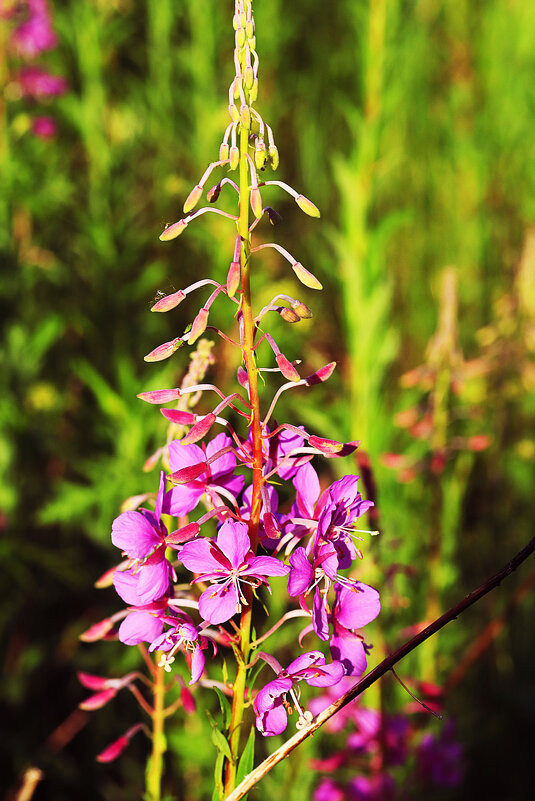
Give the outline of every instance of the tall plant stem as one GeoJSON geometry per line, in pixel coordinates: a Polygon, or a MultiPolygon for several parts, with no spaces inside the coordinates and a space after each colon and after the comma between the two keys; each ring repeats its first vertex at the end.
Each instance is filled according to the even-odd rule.
{"type": "MultiPolygon", "coordinates": [[[[250,430],[252,439],[253,461],[253,479],[249,533],[252,551],[256,552],[258,541],[258,533],[261,503],[262,469],[262,449],[258,385],[258,375],[253,347],[254,343],[254,328],[251,298],[250,275],[250,262],[251,254],[249,224],[249,181],[247,157],[248,147],[248,130],[242,126],[240,134],[240,161],[239,168],[240,190],[240,214],[238,224],[238,232],[241,238],[241,247],[240,260],[242,288],[243,340],[243,357],[248,377],[251,412],[250,430]]],[[[238,661],[233,691],[229,744],[232,757],[227,763],[225,782],[225,794],[231,793],[235,786],[241,728],[244,709],[247,664],[250,646],[252,590],[248,585],[245,595],[247,603],[243,608],[240,621],[240,646],[236,653],[238,661]]]]}
{"type": "MultiPolygon", "coordinates": [[[[146,781],[147,787],[147,794],[149,801],[160,801],[161,795],[161,780],[163,772],[163,757],[166,750],[166,745],[164,731],[165,682],[165,674],[164,667],[157,665],[154,672],[153,701],[154,714],[152,720],[153,725],[152,736],[152,753],[148,764],[146,781]]],[[[159,652],[155,655],[159,661],[159,652]]]]}

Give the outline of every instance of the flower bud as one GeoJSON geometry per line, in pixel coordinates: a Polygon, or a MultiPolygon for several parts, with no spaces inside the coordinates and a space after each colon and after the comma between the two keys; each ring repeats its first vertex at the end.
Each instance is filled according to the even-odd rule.
{"type": "Polygon", "coordinates": [[[292,267],[298,278],[304,285],[312,289],[321,290],[323,287],[319,280],[299,262],[296,262],[292,267]]]}
{"type": "Polygon", "coordinates": [[[186,295],[182,290],[176,292],[161,298],[151,307],[151,311],[156,312],[166,312],[176,307],[185,299],[186,295]]]}
{"type": "Polygon", "coordinates": [[[318,370],[306,378],[307,385],[310,386],[323,382],[329,379],[333,372],[336,366],[336,362],[331,362],[318,370]]]}
{"type": "Polygon", "coordinates": [[[180,693],[181,698],[183,707],[185,712],[189,714],[196,712],[196,702],[194,697],[190,690],[186,687],[182,687],[180,693]]]}
{"type": "Polygon", "coordinates": [[[296,300],[291,303],[293,310],[298,314],[301,319],[309,319],[313,317],[312,312],[309,307],[300,300],[296,300]]]}
{"type": "Polygon", "coordinates": [[[223,143],[220,145],[219,154],[219,160],[222,161],[226,161],[229,157],[229,146],[227,143],[223,143]]]}
{"type": "Polygon", "coordinates": [[[257,101],[258,95],[258,80],[255,78],[252,88],[249,91],[249,95],[251,105],[252,104],[257,101]]]}
{"type": "Polygon", "coordinates": [[[79,635],[79,639],[84,642],[95,642],[105,638],[114,627],[114,621],[110,618],[106,618],[89,627],[86,631],[79,635]]]}
{"type": "Polygon", "coordinates": [[[199,523],[191,522],[185,526],[167,535],[165,538],[166,545],[172,547],[175,545],[179,545],[194,538],[199,533],[200,529],[199,523]]]}
{"type": "Polygon", "coordinates": [[[196,421],[197,415],[191,412],[186,411],[162,408],[160,411],[165,418],[172,423],[179,425],[193,425],[196,421]]]}
{"type": "Polygon", "coordinates": [[[261,139],[257,139],[255,147],[255,152],[254,156],[255,166],[258,171],[264,168],[266,160],[266,149],[265,144],[261,139]]]}
{"type": "Polygon", "coordinates": [[[173,340],[162,344],[153,350],[144,357],[144,361],[149,362],[161,361],[169,357],[183,344],[179,337],[173,340]]]}
{"type": "Polygon", "coordinates": [[[238,167],[239,163],[239,158],[240,156],[238,147],[232,146],[230,149],[229,157],[230,159],[230,170],[234,170],[238,167]]]}
{"type": "Polygon", "coordinates": [[[228,108],[230,117],[231,117],[232,122],[236,122],[240,120],[240,115],[237,107],[235,103],[230,103],[228,108]]]}
{"type": "Polygon", "coordinates": [[[237,372],[237,378],[238,382],[242,388],[248,390],[249,385],[248,380],[248,376],[246,370],[241,366],[239,366],[237,372]]]}
{"type": "Polygon", "coordinates": [[[184,204],[183,209],[184,213],[187,214],[194,209],[202,195],[203,188],[197,184],[190,193],[184,204]]]}
{"type": "Polygon", "coordinates": [[[291,323],[295,323],[300,322],[301,318],[293,309],[286,307],[282,307],[278,310],[280,315],[286,322],[291,323]]]}
{"type": "Polygon", "coordinates": [[[246,38],[246,32],[244,28],[240,27],[236,30],[236,43],[237,47],[241,50],[245,46],[246,38]]]}
{"type": "Polygon", "coordinates": [[[318,208],[309,199],[302,195],[299,195],[294,198],[296,202],[303,212],[312,217],[320,218],[320,212],[318,208]]]}
{"type": "Polygon", "coordinates": [[[279,164],[279,155],[277,147],[274,145],[270,145],[268,151],[270,161],[272,170],[274,171],[278,168],[279,164]]]}
{"type": "Polygon", "coordinates": [[[207,193],[207,198],[208,202],[213,203],[217,201],[219,197],[221,190],[221,182],[210,188],[207,193]]]}
{"type": "Polygon", "coordinates": [[[81,710],[92,711],[101,708],[114,698],[117,693],[117,688],[108,688],[89,697],[78,705],[81,710]]]}
{"type": "MultiPolygon", "coordinates": [[[[116,569],[116,565],[103,573],[99,577],[94,583],[94,588],[101,589],[111,587],[113,583],[113,579],[116,569]]],[[[124,503],[121,506],[121,511],[133,511],[144,501],[151,497],[150,493],[132,497],[142,499],[136,505],[131,507],[131,509],[123,509],[124,503]]]]}
{"type": "Polygon", "coordinates": [[[96,691],[104,689],[108,686],[109,678],[83,672],[78,672],[77,675],[78,680],[82,685],[88,689],[94,690],[96,691]]]}
{"type": "Polygon", "coordinates": [[[203,334],[206,329],[208,321],[209,310],[205,308],[201,308],[194,320],[192,326],[189,337],[188,342],[191,345],[203,334]]]}
{"type": "Polygon", "coordinates": [[[240,270],[240,263],[236,261],[231,262],[227,276],[227,280],[226,284],[227,290],[229,297],[233,297],[238,289],[239,288],[241,275],[240,270]]]}
{"type": "Polygon", "coordinates": [[[240,107],[240,116],[241,124],[245,129],[249,129],[251,125],[251,121],[249,105],[243,104],[240,107]]]}
{"type": "Polygon", "coordinates": [[[272,513],[268,512],[263,515],[263,523],[265,531],[267,537],[271,539],[280,539],[281,533],[278,523],[276,519],[272,513]]]}
{"type": "Polygon", "coordinates": [[[195,464],[185,467],[178,470],[168,476],[170,482],[176,484],[185,484],[198,478],[207,470],[207,466],[205,462],[195,464]]]}
{"type": "Polygon", "coordinates": [[[270,223],[275,227],[281,223],[283,218],[278,212],[271,207],[267,206],[264,210],[267,212],[270,223]]]}
{"type": "Polygon", "coordinates": [[[143,728],[143,724],[134,724],[127,732],[105,748],[96,758],[98,762],[104,763],[112,761],[116,759],[128,745],[130,740],[135,733],[143,728]]]}
{"type": "Polygon", "coordinates": [[[138,392],[137,397],[151,404],[164,404],[178,399],[181,394],[179,388],[169,389],[150,391],[139,393],[138,392]]]}
{"type": "Polygon", "coordinates": [[[247,90],[251,90],[253,86],[255,78],[254,73],[252,66],[246,66],[244,72],[244,85],[247,90]]]}
{"type": "Polygon", "coordinates": [[[193,444],[202,439],[208,432],[216,421],[216,414],[210,413],[197,421],[187,434],[181,441],[183,445],[193,444]]]}
{"type": "Polygon", "coordinates": [[[287,380],[296,382],[300,380],[299,374],[295,368],[287,358],[280,352],[276,357],[276,361],[279,368],[282,374],[287,380]]]}
{"type": "Polygon", "coordinates": [[[344,447],[343,443],[322,438],[312,435],[309,439],[309,445],[319,450],[326,455],[335,454],[341,451],[344,447]]]}
{"type": "Polygon", "coordinates": [[[254,21],[251,19],[246,22],[245,31],[246,35],[249,40],[254,36],[254,21]]]}
{"type": "Polygon", "coordinates": [[[260,191],[258,187],[254,187],[251,191],[250,200],[251,207],[256,218],[261,218],[263,210],[262,205],[262,199],[260,191]]]}
{"type": "Polygon", "coordinates": [[[185,219],[182,219],[177,222],[173,224],[166,226],[159,238],[162,241],[169,241],[179,236],[184,230],[187,227],[188,223],[185,219]]]}

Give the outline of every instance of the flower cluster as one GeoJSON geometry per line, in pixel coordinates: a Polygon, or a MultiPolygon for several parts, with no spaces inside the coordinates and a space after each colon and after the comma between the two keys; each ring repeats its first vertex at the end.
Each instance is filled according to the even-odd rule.
{"type": "MultiPolygon", "coordinates": [[[[25,0],[18,2],[4,0],[0,5],[0,17],[11,21],[12,28],[8,44],[8,50],[17,62],[17,67],[13,71],[5,93],[8,100],[24,99],[32,105],[49,101],[53,98],[64,94],[68,88],[68,83],[64,77],[52,74],[48,69],[36,62],[43,53],[54,49],[57,45],[57,37],[54,31],[47,0],[25,0]]],[[[39,114],[33,118],[31,125],[32,132],[40,138],[47,139],[54,136],[56,132],[56,123],[54,118],[47,114],[39,114]]]]}

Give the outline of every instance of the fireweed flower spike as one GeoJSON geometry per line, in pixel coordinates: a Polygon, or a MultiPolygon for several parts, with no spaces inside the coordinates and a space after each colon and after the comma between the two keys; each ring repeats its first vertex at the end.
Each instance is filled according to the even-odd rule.
{"type": "MultiPolygon", "coordinates": [[[[117,636],[125,644],[139,646],[149,667],[152,706],[136,688],[130,689],[152,721],[152,749],[146,796],[153,801],[160,799],[165,718],[180,708],[192,712],[196,702],[185,693],[165,708],[166,673],[175,672],[178,662],[185,659],[194,685],[217,687],[232,696],[229,724],[216,738],[222,745],[215,776],[221,799],[234,790],[245,724],[244,711],[254,694],[249,682],[251,648],[302,617],[312,621],[305,631],[331,650],[334,661],[327,664],[325,654],[313,650],[296,657],[285,670],[273,655],[260,654],[277,675],[253,699],[257,730],[266,736],[282,733],[293,705],[298,710],[298,726],[306,726],[312,717],[299,706],[299,685],[303,682],[312,687],[336,687],[345,675],[358,676],[365,667],[367,651],[360,630],[379,613],[379,595],[372,587],[340,573],[355,566],[363,555],[353,542],[362,536],[353,526],[372,504],[360,496],[357,477],[348,475],[321,491],[319,475],[309,463],[312,458],[336,459],[354,451],[358,442],[343,443],[306,431],[302,425],[271,422],[279,397],[291,388],[304,391],[328,380],[336,367],[334,361],[306,375],[306,360],[282,352],[266,327],[272,310],[290,324],[313,316],[304,300],[280,293],[260,309],[253,306],[250,274],[265,247],[275,248],[290,263],[297,279],[308,289],[321,290],[320,280],[277,243],[256,243],[256,230],[282,222],[277,210],[264,204],[262,192],[287,191],[306,214],[318,218],[320,213],[312,201],[282,182],[259,181],[258,171],[278,168],[279,158],[271,128],[254,107],[260,85],[252,0],[235,0],[235,73],[227,96],[230,117],[216,161],[210,164],[184,201],[184,218],[167,227],[159,237],[165,243],[175,239],[207,212],[221,214],[230,230],[229,270],[224,284],[206,276],[154,302],[152,312],[173,312],[191,292],[211,287],[189,320],[181,321],[181,333],[174,330],[144,358],[149,362],[179,357],[207,331],[213,330],[241,355],[237,391],[221,389],[201,377],[186,379],[175,388],[159,388],[138,393],[139,398],[155,406],[173,405],[160,411],[171,425],[166,439],[145,464],[148,470],[161,458],[163,466],[154,510],[129,507],[113,521],[112,540],[126,559],[113,573],[113,587],[129,608],[97,625],[87,638],[117,636]],[[271,579],[288,578],[273,585],[287,594],[281,619],[270,621],[252,644],[253,607],[262,586],[271,593],[271,579]],[[211,305],[229,303],[238,329],[237,341],[207,323],[211,305]],[[235,215],[216,208],[224,184],[238,201],[235,215]],[[221,650],[226,664],[235,657],[234,677],[213,678],[221,650]],[[215,169],[226,173],[206,194],[210,206],[195,210],[215,169]],[[261,399],[259,372],[274,380],[261,399]],[[210,436],[214,425],[225,425],[225,432],[210,436]],[[198,403],[209,408],[192,409],[198,403]]],[[[117,754],[130,739],[126,735],[104,753],[117,754]]],[[[147,501],[146,489],[139,487],[139,504],[147,501]]],[[[263,626],[264,616],[257,615],[254,626],[263,626]]]]}

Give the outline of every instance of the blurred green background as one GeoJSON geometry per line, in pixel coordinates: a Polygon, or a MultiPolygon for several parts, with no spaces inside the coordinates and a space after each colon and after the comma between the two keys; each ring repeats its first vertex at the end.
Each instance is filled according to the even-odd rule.
{"type": "MultiPolygon", "coordinates": [[[[274,319],[271,331],[289,358],[302,358],[312,369],[335,359],[340,368],[327,386],[287,395],[278,416],[326,437],[361,440],[376,483],[381,536],[366,544],[368,578],[382,590],[383,613],[374,625],[371,664],[405,637],[405,629],[446,608],[504,564],[533,535],[535,439],[535,4],[522,0],[374,0],[255,0],[260,76],[259,110],[273,128],[282,163],[276,176],[311,198],[323,212],[321,222],[303,216],[290,198],[271,190],[268,200],[285,218],[276,238],[323,281],[324,293],[300,293],[316,316],[293,327],[274,319]]],[[[196,311],[195,298],[174,317],[147,313],[157,291],[172,292],[205,275],[225,280],[234,238],[227,221],[209,214],[171,246],[157,241],[164,224],[178,219],[186,196],[217,152],[228,117],[225,94],[233,74],[232,0],[58,0],[49,6],[59,44],[39,62],[69,82],[61,97],[29,100],[12,91],[21,61],[9,46],[13,20],[1,19],[3,95],[0,108],[1,329],[0,374],[0,546],[3,566],[1,719],[6,792],[30,764],[42,768],[46,776],[35,792],[36,801],[137,798],[142,793],[145,744],[140,740],[114,765],[97,765],[93,756],[138,719],[132,697],[122,698],[92,717],[73,711],[83,696],[75,670],[118,676],[136,663],[136,653],[115,643],[92,646],[78,642],[80,631],[119,608],[112,590],[96,591],[92,582],[115,562],[108,532],[124,497],[155,489],[155,473],[142,473],[143,463],[165,437],[165,420],[134,396],[144,389],[178,385],[188,365],[184,350],[163,366],[143,363],[143,354],[177,334],[196,311]],[[32,134],[32,117],[53,114],[58,131],[47,139],[32,134]]],[[[446,715],[454,717],[465,752],[464,785],[426,797],[520,801],[532,797],[535,700],[533,630],[535,567],[528,562],[513,578],[400,666],[400,675],[429,679],[446,686],[446,715]],[[496,619],[501,623],[485,643],[476,638],[496,619]],[[475,641],[482,647],[471,665],[464,661],[475,641]]],[[[168,791],[181,800],[209,799],[213,749],[191,764],[201,732],[192,721],[170,735],[179,756],[168,758],[168,791]]],[[[255,792],[258,799],[283,791],[291,801],[308,799],[314,779],[304,750],[255,792]]],[[[258,258],[252,286],[258,308],[278,292],[299,293],[293,275],[278,258],[258,258]]],[[[235,358],[217,344],[211,380],[229,388],[234,380],[235,358]]],[[[321,466],[326,481],[357,469],[351,459],[321,466]]],[[[228,330],[227,306],[215,304],[213,320],[228,330]]]]}

